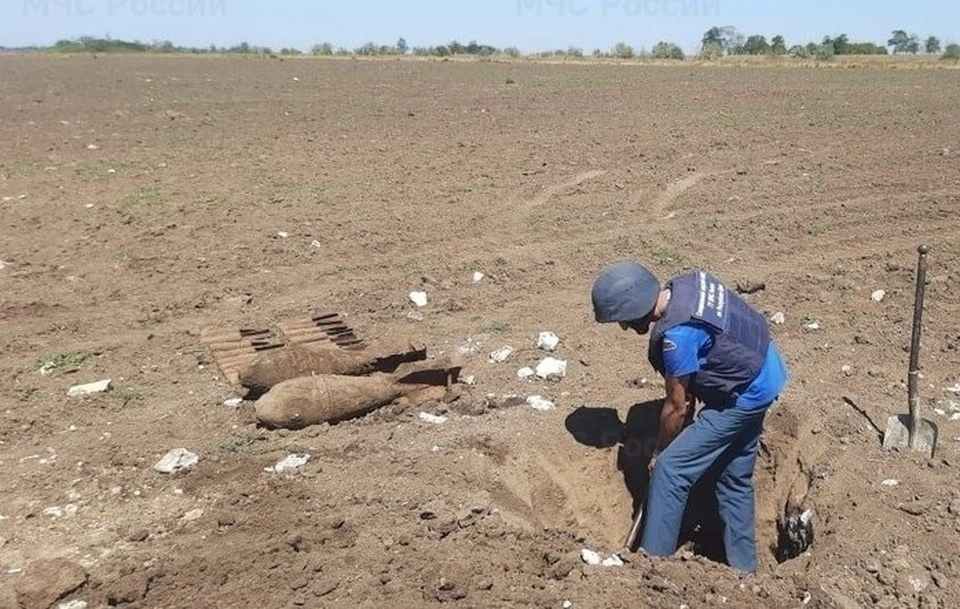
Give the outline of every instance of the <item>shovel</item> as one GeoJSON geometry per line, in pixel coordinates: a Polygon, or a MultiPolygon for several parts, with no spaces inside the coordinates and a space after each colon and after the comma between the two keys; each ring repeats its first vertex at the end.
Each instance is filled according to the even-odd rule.
{"type": "Polygon", "coordinates": [[[937,426],[929,420],[918,418],[917,380],[923,305],[928,247],[923,245],[918,248],[919,256],[917,271],[915,300],[908,380],[908,397],[909,415],[894,415],[889,418],[883,440],[883,449],[912,450],[925,453],[931,458],[935,451],[938,433],[937,426]]]}

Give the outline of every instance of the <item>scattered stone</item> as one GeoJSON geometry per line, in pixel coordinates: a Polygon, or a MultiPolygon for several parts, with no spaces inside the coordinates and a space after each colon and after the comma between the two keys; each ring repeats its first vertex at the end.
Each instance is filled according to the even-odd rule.
{"type": "Polygon", "coordinates": [[[442,425],[446,423],[448,419],[446,416],[439,416],[435,415],[425,412],[420,412],[419,415],[420,420],[430,424],[437,425],[442,425]]]}
{"type": "Polygon", "coordinates": [[[317,240],[313,240],[311,243],[311,247],[313,248],[320,249],[322,246],[321,242],[317,240]]]}
{"type": "Polygon", "coordinates": [[[428,303],[428,296],[426,292],[414,291],[409,294],[410,301],[418,307],[425,307],[428,303]]]}
{"type": "Polygon", "coordinates": [[[624,566],[624,561],[617,555],[615,554],[607,558],[602,561],[601,566],[606,567],[620,567],[624,566]]]}
{"type": "Polygon", "coordinates": [[[471,338],[470,338],[456,347],[458,354],[465,356],[470,356],[478,353],[483,344],[471,338]]]}
{"type": "Polygon", "coordinates": [[[44,509],[42,514],[55,518],[71,517],[77,514],[78,509],[78,505],[70,503],[63,506],[52,506],[44,509]]]}
{"type": "Polygon", "coordinates": [[[900,482],[899,480],[893,479],[888,479],[881,482],[882,487],[883,486],[888,487],[894,487],[899,486],[900,482]]]}
{"type": "Polygon", "coordinates": [[[555,404],[551,401],[538,395],[528,397],[526,402],[530,407],[540,411],[547,411],[555,408],[555,404]]]}
{"type": "Polygon", "coordinates": [[[90,150],[98,150],[99,148],[99,146],[91,143],[87,145],[87,149],[90,150]]]}
{"type": "Polygon", "coordinates": [[[539,363],[536,369],[536,376],[542,379],[549,380],[557,380],[566,376],[567,361],[551,358],[546,358],[539,363]]]}
{"type": "Polygon", "coordinates": [[[14,585],[18,601],[22,607],[51,607],[60,599],[74,592],[86,584],[88,576],[85,570],[75,563],[62,559],[36,561],[28,566],[22,577],[18,579],[14,585]]]}
{"type": "Polygon", "coordinates": [[[562,605],[563,609],[571,609],[573,605],[571,601],[567,600],[565,600],[562,605]]]}
{"type": "Polygon", "coordinates": [[[504,346],[489,354],[489,359],[490,363],[504,363],[511,357],[515,350],[510,346],[504,346]]]}
{"type": "Polygon", "coordinates": [[[785,316],[783,312],[776,312],[771,318],[771,322],[777,325],[783,325],[785,322],[785,316]]]}
{"type": "Polygon", "coordinates": [[[597,553],[591,550],[585,548],[581,550],[581,560],[585,563],[594,566],[599,566],[603,560],[601,556],[597,553]]]}
{"type": "Polygon", "coordinates": [[[224,401],[222,405],[232,408],[239,408],[243,403],[243,398],[234,397],[236,398],[231,398],[224,401]]]}
{"type": "Polygon", "coordinates": [[[846,376],[852,376],[854,372],[853,373],[853,368],[849,365],[844,365],[841,369],[842,373],[846,376]]]}
{"type": "Polygon", "coordinates": [[[520,368],[517,373],[517,377],[522,380],[525,380],[535,376],[536,372],[532,368],[528,367],[520,368]]]}
{"type": "Polygon", "coordinates": [[[423,321],[424,317],[423,314],[417,311],[409,311],[406,316],[410,320],[418,322],[423,321]]]}
{"type": "Polygon", "coordinates": [[[461,380],[465,385],[470,386],[475,386],[476,384],[476,379],[474,375],[466,375],[468,376],[464,376],[461,380]]]}
{"type": "Polygon", "coordinates": [[[807,329],[812,331],[816,331],[821,329],[821,325],[818,321],[814,321],[804,326],[807,329]]]}
{"type": "Polygon", "coordinates": [[[958,383],[951,387],[949,387],[945,388],[947,392],[953,393],[956,394],[960,394],[960,382],[958,382],[958,383]]]}
{"type": "Polygon", "coordinates": [[[277,462],[275,465],[264,468],[265,472],[278,474],[295,470],[307,464],[311,458],[311,454],[292,454],[277,462]]]}
{"type": "Polygon", "coordinates": [[[108,392],[112,387],[112,380],[108,379],[92,383],[71,387],[68,391],[68,397],[78,397],[108,392]]]}
{"type": "Polygon", "coordinates": [[[127,540],[131,542],[138,543],[145,541],[149,538],[149,532],[145,529],[138,529],[133,532],[127,536],[127,540]]]}
{"type": "Polygon", "coordinates": [[[926,513],[928,508],[925,504],[918,501],[912,501],[899,506],[900,510],[908,514],[915,516],[921,516],[926,513]]]}
{"type": "Polygon", "coordinates": [[[199,456],[183,448],[178,448],[170,451],[159,461],[154,465],[154,469],[160,473],[169,474],[174,474],[193,469],[198,464],[199,456]]]}
{"type": "Polygon", "coordinates": [[[560,341],[559,337],[553,332],[548,331],[546,332],[540,332],[537,343],[537,348],[545,351],[552,352],[556,349],[560,341]]]}
{"type": "Polygon", "coordinates": [[[489,405],[491,409],[506,409],[520,406],[526,403],[526,399],[521,396],[513,394],[498,396],[494,394],[489,394],[486,396],[489,405]]]}
{"type": "Polygon", "coordinates": [[[203,517],[204,513],[203,509],[198,508],[189,511],[184,514],[182,518],[183,522],[192,522],[198,520],[203,517]]]}
{"type": "Polygon", "coordinates": [[[875,302],[882,302],[886,296],[886,292],[883,290],[875,290],[871,295],[871,299],[875,302]]]}
{"type": "Polygon", "coordinates": [[[57,609],[86,609],[89,604],[85,601],[76,599],[74,600],[62,602],[57,605],[57,609]]]}
{"type": "Polygon", "coordinates": [[[289,238],[290,234],[284,231],[280,231],[276,234],[279,238],[284,239],[289,238]]]}
{"type": "Polygon", "coordinates": [[[745,281],[741,282],[737,282],[736,287],[737,292],[743,294],[753,294],[765,290],[766,286],[764,282],[752,281],[745,281]]]}
{"type": "Polygon", "coordinates": [[[475,271],[472,278],[474,283],[478,283],[482,281],[485,277],[484,273],[483,273],[479,271],[475,271]]]}

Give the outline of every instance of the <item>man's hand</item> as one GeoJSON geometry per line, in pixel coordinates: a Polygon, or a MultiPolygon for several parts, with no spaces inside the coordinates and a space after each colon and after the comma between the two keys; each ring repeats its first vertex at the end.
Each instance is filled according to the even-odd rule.
{"type": "Polygon", "coordinates": [[[688,394],[689,377],[685,376],[678,378],[666,378],[666,396],[661,415],[657,446],[649,467],[652,472],[656,455],[667,447],[670,443],[682,429],[684,422],[688,416],[693,404],[688,394]]]}
{"type": "Polygon", "coordinates": [[[648,474],[652,475],[654,470],[658,455],[659,455],[659,451],[655,451],[650,457],[648,464],[648,474]]]}

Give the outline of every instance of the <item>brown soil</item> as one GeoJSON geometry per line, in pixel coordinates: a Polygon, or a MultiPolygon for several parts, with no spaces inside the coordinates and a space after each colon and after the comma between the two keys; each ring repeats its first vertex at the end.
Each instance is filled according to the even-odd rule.
{"type": "Polygon", "coordinates": [[[2,56],[0,94],[0,261],[0,489],[0,606],[46,607],[66,599],[123,607],[563,607],[798,607],[953,607],[960,596],[958,457],[948,387],[960,380],[960,172],[954,74],[944,70],[844,70],[202,58],[2,56]],[[768,418],[757,476],[761,574],[745,578],[709,558],[714,527],[693,513],[688,548],[667,562],[635,555],[624,568],[587,567],[578,556],[585,546],[609,555],[620,547],[643,479],[636,436],[649,433],[662,388],[645,362],[643,340],[592,323],[588,289],[598,268],[620,257],[642,258],[663,275],[703,264],[731,282],[766,283],[750,300],[766,314],[786,313],[774,331],[792,370],[790,388],[768,418]],[[421,422],[418,409],[389,406],[357,420],[293,432],[257,429],[247,407],[235,412],[221,403],[235,394],[200,344],[199,330],[213,324],[261,328],[318,311],[339,311],[365,341],[420,338],[433,356],[453,353],[470,338],[483,346],[462,363],[478,384],[458,402],[427,409],[450,417],[442,427],[421,422]],[[916,248],[922,241],[932,248],[923,343],[921,405],[941,430],[936,458],[883,451],[872,426],[906,410],[906,374],[916,248]],[[557,384],[518,381],[515,370],[541,358],[533,344],[542,329],[559,333],[568,376],[557,384]],[[778,519],[812,509],[814,544],[798,557],[778,563],[778,519]],[[168,450],[182,447],[201,455],[196,470],[171,477],[151,468],[168,450]],[[541,394],[556,401],[556,410],[487,406],[486,394],[541,394]],[[310,453],[312,460],[294,475],[263,471],[288,453],[310,453]],[[68,387],[109,377],[115,388],[104,395],[69,399],[68,387]],[[507,364],[488,364],[486,354],[507,343],[519,349],[507,364]],[[421,288],[431,297],[418,322],[406,295],[421,288]],[[51,359],[60,366],[43,376],[38,369],[51,359]]]}

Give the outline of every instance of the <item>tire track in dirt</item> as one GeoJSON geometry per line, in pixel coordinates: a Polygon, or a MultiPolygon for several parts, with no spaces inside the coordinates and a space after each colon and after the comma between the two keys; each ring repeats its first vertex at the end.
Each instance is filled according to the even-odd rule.
{"type": "Polygon", "coordinates": [[[569,179],[546,187],[539,195],[522,205],[518,207],[516,211],[518,215],[526,216],[531,213],[538,207],[546,203],[566,190],[576,187],[583,183],[600,177],[606,174],[608,170],[592,170],[586,172],[580,173],[569,179]]]}
{"type": "Polygon", "coordinates": [[[690,189],[703,179],[710,176],[721,174],[722,172],[715,172],[697,173],[681,179],[669,183],[665,189],[654,201],[651,207],[652,213],[656,216],[661,216],[673,202],[685,192],[690,189]]]}
{"type": "MultiPolygon", "coordinates": [[[[897,192],[838,199],[817,203],[790,206],[786,208],[780,207],[769,207],[732,213],[717,214],[722,221],[745,221],[752,220],[766,216],[781,215],[789,215],[795,219],[803,215],[817,215],[821,212],[839,208],[849,207],[856,208],[865,204],[875,205],[879,202],[890,203],[888,202],[905,203],[917,200],[938,197],[960,196],[960,191],[955,188],[946,188],[922,191],[897,192]]],[[[720,208],[706,208],[703,213],[709,217],[712,212],[716,213],[720,208]]],[[[869,217],[874,218],[876,212],[872,212],[869,217]]]]}

